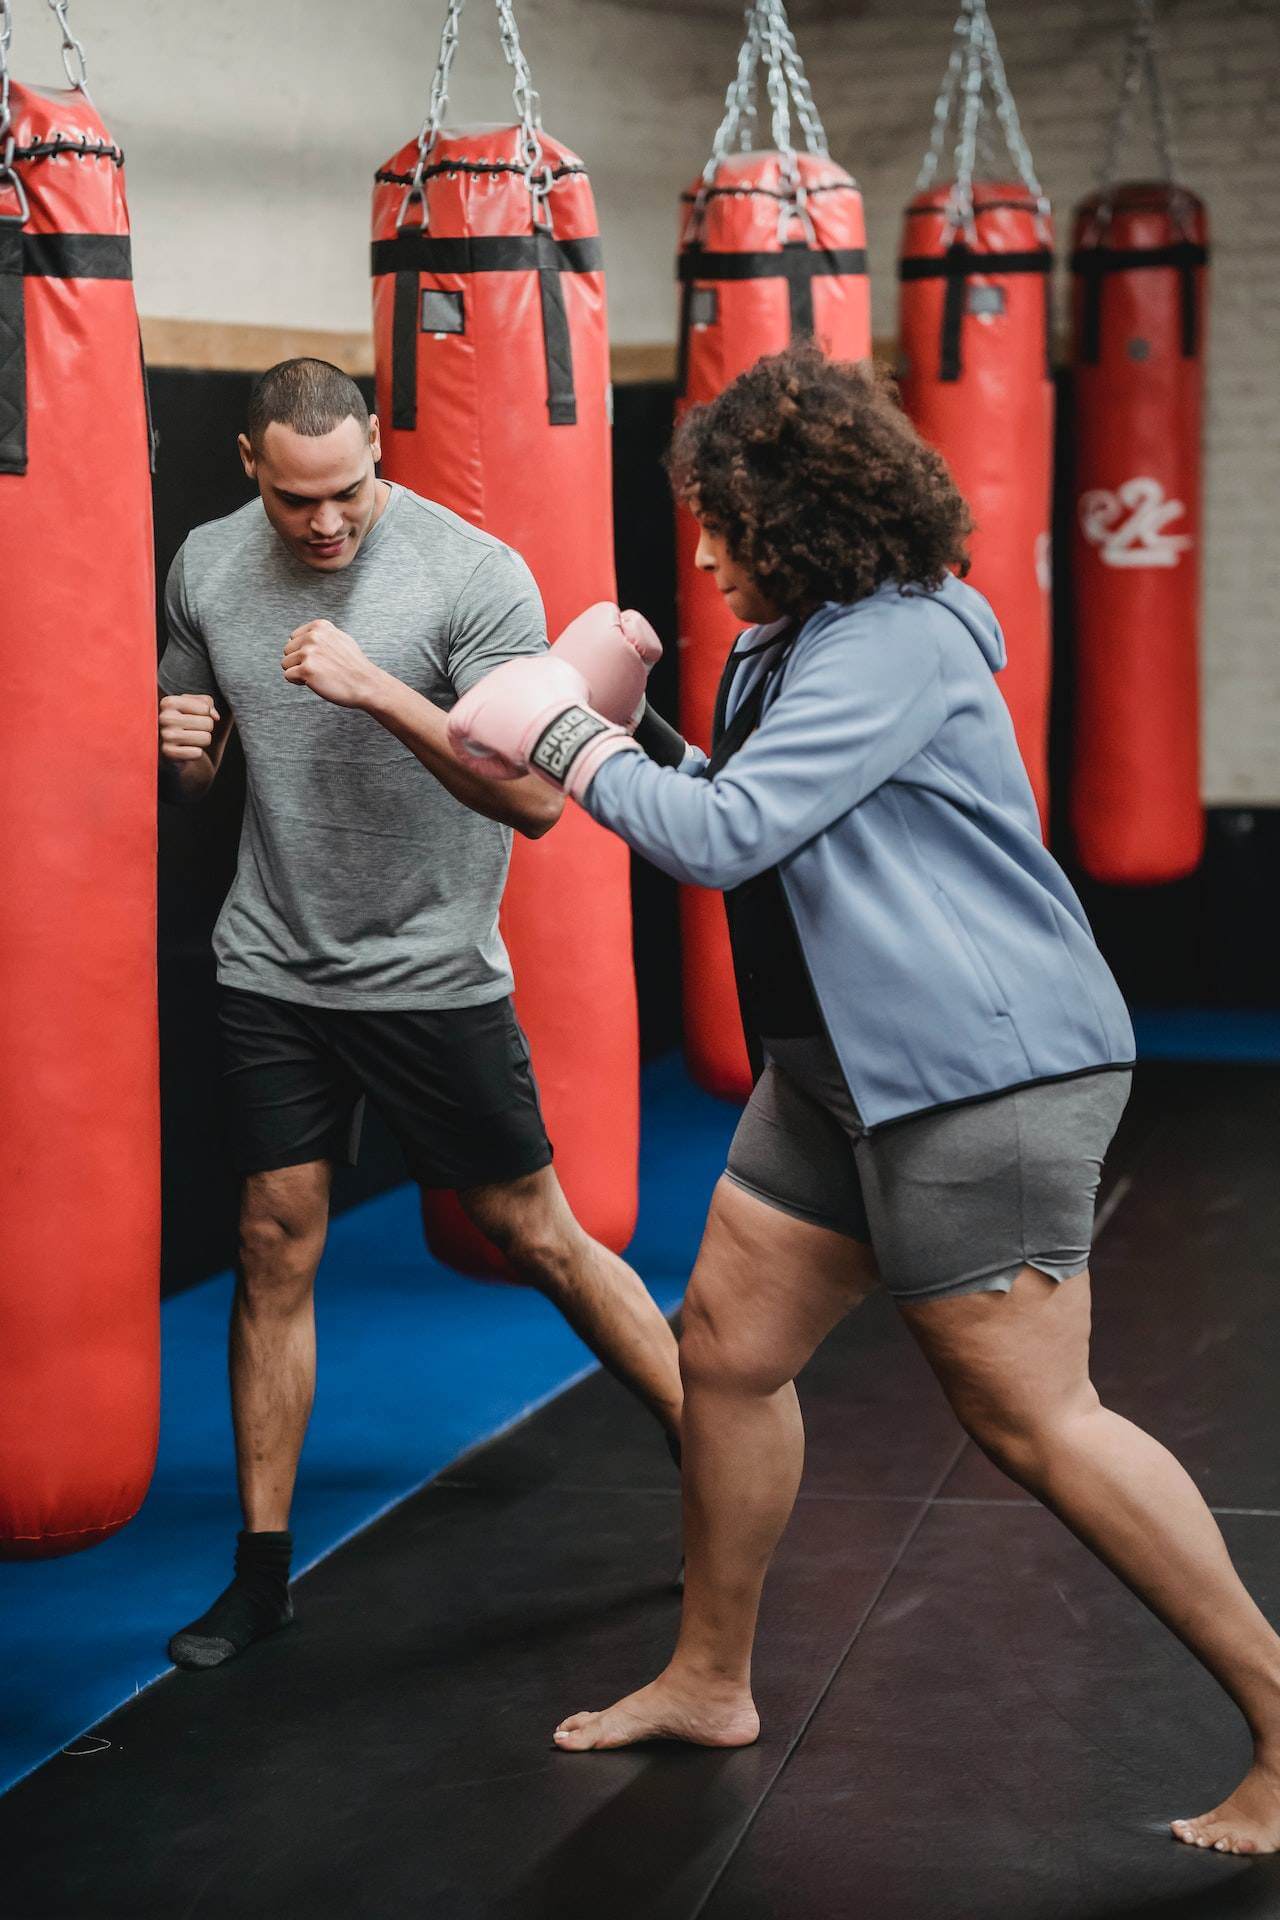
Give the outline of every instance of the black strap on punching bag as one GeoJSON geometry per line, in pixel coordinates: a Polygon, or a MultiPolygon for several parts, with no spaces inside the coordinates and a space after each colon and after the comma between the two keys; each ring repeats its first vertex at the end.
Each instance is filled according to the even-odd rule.
{"type": "Polygon", "coordinates": [[[422,287],[422,275],[462,276],[485,272],[532,271],[538,273],[543,327],[549,424],[575,425],[577,417],[571,338],[562,283],[563,274],[598,272],[604,265],[598,236],[562,241],[542,229],[531,235],[436,238],[418,227],[404,227],[394,238],[372,242],[373,277],[395,275],[392,335],[392,427],[413,432],[418,424],[417,338],[420,332],[465,332],[465,296],[422,287]]]}
{"type": "Polygon", "coordinates": [[[1126,271],[1163,268],[1179,271],[1181,350],[1183,358],[1194,358],[1199,350],[1199,305],[1197,295],[1197,270],[1208,265],[1208,250],[1205,245],[1184,241],[1157,248],[1116,249],[1100,244],[1075,250],[1070,259],[1071,269],[1084,280],[1080,356],[1085,364],[1097,364],[1101,353],[1101,321],[1103,285],[1107,276],[1126,271]]]}
{"type": "Polygon", "coordinates": [[[94,279],[128,280],[132,279],[130,239],[126,236],[103,234],[35,234],[24,232],[19,224],[11,220],[0,222],[0,473],[24,475],[28,467],[25,291],[27,278],[94,279]]]}
{"type": "Polygon", "coordinates": [[[1048,283],[1053,257],[1048,247],[1027,252],[993,253],[973,249],[961,240],[956,240],[943,255],[908,255],[899,260],[899,277],[903,282],[939,278],[946,280],[940,341],[939,377],[942,382],[958,382],[962,372],[962,327],[968,301],[970,279],[976,275],[999,277],[1009,274],[1037,274],[1045,277],[1044,326],[1046,377],[1052,377],[1052,319],[1048,283]]]}
{"type": "Polygon", "coordinates": [[[704,250],[697,240],[687,244],[678,257],[677,274],[682,289],[678,348],[677,395],[681,397],[686,393],[690,334],[695,325],[707,324],[715,317],[713,304],[704,316],[698,310],[698,293],[709,294],[714,303],[714,290],[703,283],[785,278],[788,288],[791,337],[795,341],[814,332],[813,282],[815,278],[866,276],[868,266],[866,249],[815,248],[802,241],[788,242],[778,251],[717,252],[704,250]]]}

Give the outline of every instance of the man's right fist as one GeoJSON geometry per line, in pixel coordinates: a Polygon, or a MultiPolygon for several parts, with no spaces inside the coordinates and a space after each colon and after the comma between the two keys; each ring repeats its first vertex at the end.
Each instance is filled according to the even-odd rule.
{"type": "Polygon", "coordinates": [[[597,603],[575,618],[551,646],[551,657],[574,666],[587,682],[591,705],[609,720],[633,732],[644,710],[647,674],[662,656],[662,646],[654,630],[640,613],[630,610],[620,611],[614,603],[597,603]]]}
{"type": "Polygon", "coordinates": [[[163,695],[159,705],[159,736],[161,758],[173,762],[194,761],[210,749],[220,716],[212,697],[201,694],[163,695]]]}

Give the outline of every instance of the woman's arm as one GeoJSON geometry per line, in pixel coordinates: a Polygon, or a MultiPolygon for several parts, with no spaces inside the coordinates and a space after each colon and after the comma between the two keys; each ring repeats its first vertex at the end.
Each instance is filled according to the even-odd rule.
{"type": "Polygon", "coordinates": [[[585,809],[660,868],[681,881],[726,890],[775,865],[857,805],[924,747],[946,717],[938,646],[927,619],[883,621],[871,607],[852,616],[833,614],[826,630],[810,638],[787,670],[787,681],[755,733],[714,779],[683,779],[634,752],[616,752],[602,763],[582,798],[585,809]]]}

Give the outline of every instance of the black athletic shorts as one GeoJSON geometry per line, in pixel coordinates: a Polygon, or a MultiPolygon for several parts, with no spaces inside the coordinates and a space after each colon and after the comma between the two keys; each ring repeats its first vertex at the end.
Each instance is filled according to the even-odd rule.
{"type": "Polygon", "coordinates": [[[262,1172],[324,1159],[356,1163],[365,1096],[375,1105],[405,1150],[412,1176],[425,1186],[455,1189],[513,1180],[549,1165],[552,1157],[526,1043],[509,999],[458,1009],[360,1012],[301,1005],[221,985],[219,992],[222,1067],[233,1156],[241,1173],[262,1172]]]}

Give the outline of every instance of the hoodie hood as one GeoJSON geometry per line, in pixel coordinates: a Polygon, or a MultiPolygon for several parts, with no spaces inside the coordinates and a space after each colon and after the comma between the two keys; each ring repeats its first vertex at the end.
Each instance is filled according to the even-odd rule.
{"type": "Polygon", "coordinates": [[[982,595],[954,576],[948,575],[935,597],[945,603],[957,616],[969,631],[992,673],[998,673],[1006,666],[1008,657],[1003,633],[989,604],[982,595]]]}

